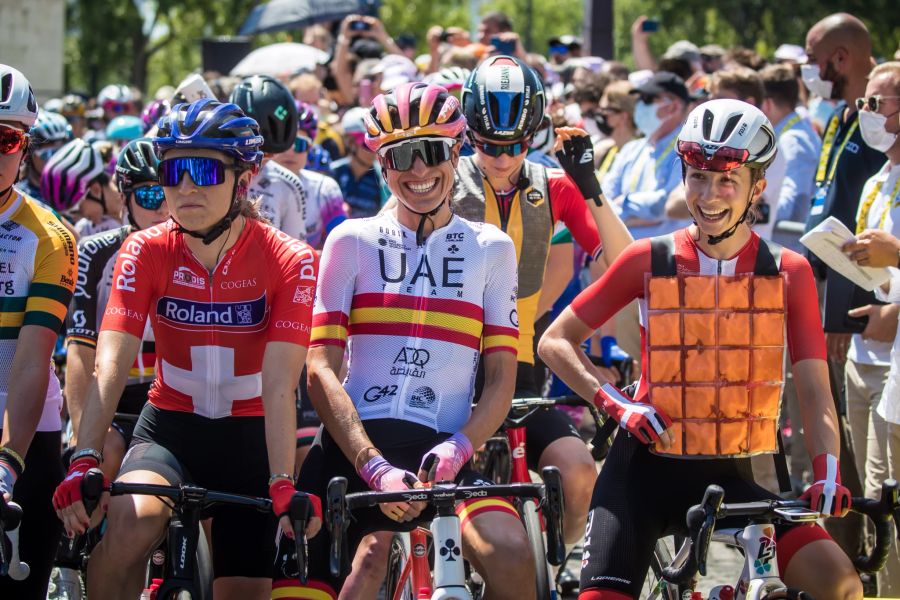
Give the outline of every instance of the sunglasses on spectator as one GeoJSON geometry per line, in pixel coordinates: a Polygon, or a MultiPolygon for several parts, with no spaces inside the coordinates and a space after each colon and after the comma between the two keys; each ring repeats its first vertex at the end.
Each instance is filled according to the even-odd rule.
{"type": "Polygon", "coordinates": [[[201,187],[217,185],[224,183],[226,170],[240,171],[241,169],[233,165],[227,165],[221,160],[208,157],[181,157],[162,160],[159,164],[158,170],[160,185],[164,187],[176,187],[183,178],[184,172],[188,174],[195,185],[201,187]]]}
{"type": "Polygon", "coordinates": [[[25,131],[6,125],[0,125],[0,155],[6,155],[13,154],[27,147],[29,136],[25,131]]]}
{"type": "Polygon", "coordinates": [[[895,100],[900,99],[900,96],[888,96],[874,95],[869,97],[857,98],[856,103],[857,110],[862,110],[866,106],[870,112],[877,112],[882,104],[887,100],[895,100]]]}
{"type": "Polygon", "coordinates": [[[158,185],[150,185],[134,188],[132,191],[136,204],[146,210],[154,211],[159,209],[159,208],[165,200],[165,194],[162,186],[158,185]]]}
{"type": "Polygon", "coordinates": [[[429,167],[434,167],[449,160],[452,155],[452,149],[456,142],[448,138],[432,138],[422,137],[406,141],[380,149],[378,153],[382,160],[383,167],[398,171],[406,171],[412,168],[416,156],[420,157],[425,165],[429,167]]]}
{"type": "Polygon", "coordinates": [[[733,170],[745,164],[749,156],[749,151],[745,149],[739,149],[728,147],[720,147],[709,157],[699,143],[694,142],[678,141],[677,150],[683,161],[689,166],[700,170],[722,172],[733,170]]]}
{"type": "Polygon", "coordinates": [[[518,156],[528,149],[528,142],[524,141],[511,144],[495,144],[495,143],[473,140],[474,146],[485,155],[496,158],[506,154],[513,157],[518,156]]]}
{"type": "Polygon", "coordinates": [[[297,136],[294,141],[293,148],[294,152],[301,153],[308,151],[312,141],[308,138],[303,136],[297,136]]]}
{"type": "Polygon", "coordinates": [[[568,46],[561,44],[554,44],[549,46],[549,52],[556,54],[564,54],[569,52],[568,46]]]}

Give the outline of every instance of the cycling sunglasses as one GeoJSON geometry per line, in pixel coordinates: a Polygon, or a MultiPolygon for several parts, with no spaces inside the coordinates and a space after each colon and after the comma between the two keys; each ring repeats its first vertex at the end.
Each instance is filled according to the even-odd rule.
{"type": "Polygon", "coordinates": [[[29,136],[25,131],[6,125],[0,125],[0,155],[6,155],[13,154],[27,147],[29,136]]]}
{"type": "Polygon", "coordinates": [[[565,54],[569,52],[569,47],[564,44],[553,44],[549,46],[549,52],[553,54],[565,54]]]}
{"type": "Polygon", "coordinates": [[[107,100],[102,104],[102,108],[107,111],[115,113],[123,113],[128,112],[132,110],[134,105],[130,102],[119,102],[112,100],[107,100]]]}
{"type": "Polygon", "coordinates": [[[451,151],[456,142],[448,138],[431,138],[423,137],[401,142],[379,150],[379,155],[382,160],[382,166],[389,169],[399,171],[406,171],[412,168],[416,156],[420,157],[425,165],[429,167],[437,166],[450,159],[452,155],[451,151]]]}
{"type": "Polygon", "coordinates": [[[687,165],[700,170],[722,172],[733,170],[745,164],[749,157],[749,151],[745,149],[739,149],[728,147],[720,147],[709,157],[699,143],[693,142],[679,141],[677,147],[678,153],[687,165]]]}
{"type": "Polygon", "coordinates": [[[900,99],[900,96],[887,96],[875,95],[856,99],[856,109],[862,111],[864,107],[867,107],[869,111],[874,112],[878,111],[885,100],[895,100],[900,99]]]}
{"type": "Polygon", "coordinates": [[[485,142],[474,140],[473,143],[477,149],[486,155],[496,158],[506,154],[513,157],[519,156],[528,149],[528,143],[524,141],[511,144],[496,144],[489,142],[485,142]]]}
{"type": "Polygon", "coordinates": [[[297,136],[294,141],[293,148],[294,152],[301,153],[308,151],[311,145],[311,141],[307,137],[297,136]]]}
{"type": "Polygon", "coordinates": [[[164,187],[176,187],[180,182],[185,172],[187,172],[194,184],[201,187],[218,185],[224,182],[226,170],[241,170],[233,165],[227,165],[221,160],[208,157],[180,157],[162,160],[159,164],[158,170],[160,185],[164,187]]]}
{"type": "Polygon", "coordinates": [[[136,187],[132,190],[136,204],[146,210],[154,211],[158,209],[166,199],[164,192],[163,187],[159,185],[136,187]]]}

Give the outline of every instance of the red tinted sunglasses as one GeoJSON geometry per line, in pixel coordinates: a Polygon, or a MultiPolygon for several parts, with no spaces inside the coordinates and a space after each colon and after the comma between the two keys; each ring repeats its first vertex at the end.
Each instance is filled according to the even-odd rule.
{"type": "Polygon", "coordinates": [[[5,125],[0,125],[0,155],[7,155],[15,153],[25,148],[29,137],[27,133],[19,129],[5,125]]]}
{"type": "Polygon", "coordinates": [[[735,169],[745,164],[749,157],[749,151],[745,149],[739,149],[728,147],[719,147],[710,157],[698,142],[679,141],[677,147],[678,154],[687,165],[700,170],[723,172],[735,169]]]}

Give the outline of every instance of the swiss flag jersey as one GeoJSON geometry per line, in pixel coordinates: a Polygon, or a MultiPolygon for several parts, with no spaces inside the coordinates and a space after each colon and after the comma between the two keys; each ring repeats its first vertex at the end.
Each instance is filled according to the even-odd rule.
{"type": "Polygon", "coordinates": [[[122,331],[141,338],[148,317],[156,338],[157,374],[149,393],[149,401],[157,408],[195,413],[210,418],[263,415],[261,370],[265,344],[271,340],[308,346],[319,258],[311,247],[259,221],[248,219],[235,245],[226,252],[210,274],[191,252],[173,222],[133,233],[124,241],[116,261],[111,292],[101,329],[122,331]]]}

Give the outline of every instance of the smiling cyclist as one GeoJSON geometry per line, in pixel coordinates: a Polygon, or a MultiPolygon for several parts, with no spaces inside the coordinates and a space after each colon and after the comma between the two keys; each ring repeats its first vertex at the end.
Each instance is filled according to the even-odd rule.
{"type": "MultiPolygon", "coordinates": [[[[712,100],[690,113],[677,141],[693,225],[669,235],[639,241],[629,246],[598,281],[582,292],[545,333],[538,347],[543,360],[577,393],[598,403],[621,427],[595,485],[585,538],[580,600],[616,600],[638,597],[657,539],[682,529],[687,508],[699,501],[709,483],[723,486],[726,500],[739,503],[774,497],[753,481],[749,456],[775,452],[785,352],[790,356],[815,482],[804,495],[822,515],[843,516],[849,508],[849,492],[839,480],[837,419],[832,401],[814,279],[808,262],[798,254],[760,238],[746,221],[753,203],[758,202],[766,186],[765,170],[776,154],[774,128],[759,109],[737,100],[712,100]],[[633,401],[605,382],[579,348],[582,341],[636,297],[641,302],[642,375],[633,401]]],[[[848,558],[819,526],[777,526],[778,569],[786,583],[820,598],[862,598],[861,582],[848,558]]]]}

